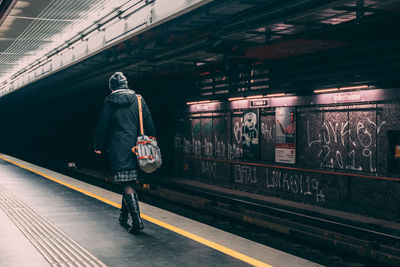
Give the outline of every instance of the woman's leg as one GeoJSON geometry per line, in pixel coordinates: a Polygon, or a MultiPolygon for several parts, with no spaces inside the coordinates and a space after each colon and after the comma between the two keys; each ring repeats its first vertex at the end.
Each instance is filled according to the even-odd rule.
{"type": "Polygon", "coordinates": [[[128,182],[122,182],[122,187],[124,195],[125,194],[136,194],[136,181],[130,181],[128,182]]]}
{"type": "Polygon", "coordinates": [[[119,222],[121,226],[128,230],[129,229],[131,228],[131,225],[128,224],[129,215],[129,211],[127,207],[126,203],[124,199],[126,194],[124,182],[121,186],[122,199],[121,203],[121,207],[119,219],[119,222]]]}
{"type": "Polygon", "coordinates": [[[136,191],[136,181],[134,181],[130,182],[124,183],[123,187],[124,193],[124,200],[131,216],[132,220],[132,226],[129,231],[130,233],[135,234],[139,232],[140,230],[144,228],[142,220],[140,216],[140,212],[138,199],[136,191]]]}

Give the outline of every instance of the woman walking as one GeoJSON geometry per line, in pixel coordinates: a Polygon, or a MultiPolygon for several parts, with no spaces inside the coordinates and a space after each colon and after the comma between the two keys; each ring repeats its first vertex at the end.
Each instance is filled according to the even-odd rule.
{"type": "MultiPolygon", "coordinates": [[[[138,133],[139,116],[138,99],[134,91],[129,89],[126,77],[120,72],[116,72],[111,77],[109,81],[109,87],[112,93],[106,98],[96,129],[94,144],[94,149],[97,154],[101,154],[106,149],[108,144],[110,149],[110,163],[115,182],[121,182],[122,188],[122,202],[119,220],[120,224],[132,234],[136,234],[143,228],[143,224],[140,214],[139,204],[136,189],[136,183],[138,179],[137,160],[131,149],[135,146],[138,133]],[[129,213],[132,220],[132,227],[128,223],[129,213]]],[[[142,98],[143,119],[144,129],[146,135],[155,137],[155,130],[153,121],[151,115],[144,99],[142,98]]]]}

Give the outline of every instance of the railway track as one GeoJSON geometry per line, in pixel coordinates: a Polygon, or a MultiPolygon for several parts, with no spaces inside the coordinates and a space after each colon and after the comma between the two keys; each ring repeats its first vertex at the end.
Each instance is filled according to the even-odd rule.
{"type": "MultiPolygon", "coordinates": [[[[140,188],[142,201],[146,202],[233,233],[322,264],[335,267],[346,266],[352,267],[371,266],[400,266],[400,237],[394,234],[374,229],[369,229],[341,222],[288,210],[206,190],[192,187],[182,184],[171,183],[158,179],[150,180],[140,188]]],[[[97,181],[102,175],[95,175],[87,170],[74,169],[73,171],[81,175],[95,177],[97,181]]]]}
{"type": "Polygon", "coordinates": [[[142,188],[143,192],[175,203],[179,203],[227,219],[253,226],[283,235],[291,240],[295,240],[322,247],[326,250],[340,252],[341,256],[348,258],[354,257],[358,260],[372,266],[400,266],[400,237],[391,234],[363,228],[348,224],[312,216],[275,207],[256,203],[232,197],[225,196],[212,192],[208,192],[187,187],[156,182],[142,188]]]}

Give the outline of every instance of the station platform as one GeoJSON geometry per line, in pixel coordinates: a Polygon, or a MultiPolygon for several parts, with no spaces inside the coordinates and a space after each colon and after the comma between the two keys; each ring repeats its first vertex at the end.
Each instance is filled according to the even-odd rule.
{"type": "Polygon", "coordinates": [[[146,228],[138,235],[131,235],[118,224],[118,219],[121,195],[6,155],[0,154],[0,247],[0,266],[301,266],[322,266],[309,261],[231,234],[144,203],[139,203],[146,228]]]}

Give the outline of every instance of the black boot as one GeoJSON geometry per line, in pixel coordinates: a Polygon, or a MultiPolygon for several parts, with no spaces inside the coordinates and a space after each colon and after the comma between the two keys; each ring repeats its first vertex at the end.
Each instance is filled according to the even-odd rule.
{"type": "Polygon", "coordinates": [[[131,226],[128,223],[129,216],[129,212],[126,204],[124,200],[124,194],[122,197],[121,209],[120,210],[119,222],[121,226],[128,230],[131,226]]]}
{"type": "Polygon", "coordinates": [[[126,194],[124,198],[125,201],[130,214],[132,219],[132,226],[129,230],[129,233],[134,234],[140,233],[138,232],[144,228],[144,226],[142,220],[140,216],[139,204],[137,194],[126,194]]]}

